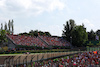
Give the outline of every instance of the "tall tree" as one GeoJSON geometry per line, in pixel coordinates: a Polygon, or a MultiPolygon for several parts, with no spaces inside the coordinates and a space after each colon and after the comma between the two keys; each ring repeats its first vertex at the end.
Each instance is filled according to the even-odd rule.
{"type": "Polygon", "coordinates": [[[44,32],[40,31],[38,31],[39,35],[44,35],[44,32]]]}
{"type": "Polygon", "coordinates": [[[85,46],[84,45],[88,39],[88,35],[85,28],[83,27],[85,26],[81,26],[80,24],[80,26],[76,26],[72,33],[73,33],[72,36],[72,42],[73,46],[79,46],[77,47],[81,46],[85,46]]]}
{"type": "Polygon", "coordinates": [[[33,34],[35,34],[33,35],[37,37],[38,35],[38,30],[35,30],[33,34]]]}
{"type": "Polygon", "coordinates": [[[33,30],[35,31],[32,30],[28,32],[30,33],[29,34],[33,36],[38,36],[38,30],[33,30]]]}
{"type": "Polygon", "coordinates": [[[41,36],[45,35],[46,36],[50,36],[52,35],[48,32],[46,32],[35,30],[34,31],[32,30],[28,32],[30,33],[29,34],[33,36],[41,35],[41,36]]]}
{"type": "Polygon", "coordinates": [[[97,30],[96,33],[96,35],[100,36],[100,30],[97,30]]]}
{"type": "Polygon", "coordinates": [[[34,33],[34,31],[32,30],[30,31],[28,32],[30,33],[34,33]]]}
{"type": "Polygon", "coordinates": [[[95,40],[95,36],[96,36],[94,31],[92,29],[89,33],[88,31],[88,40],[90,41],[94,41],[95,40]]]}
{"type": "Polygon", "coordinates": [[[10,30],[11,26],[11,23],[9,19],[8,26],[9,32],[11,32],[11,28],[10,30]]]}
{"type": "Polygon", "coordinates": [[[65,23],[67,24],[64,24],[64,29],[62,35],[64,37],[68,40],[66,41],[70,41],[71,43],[71,39],[70,39],[72,36],[72,32],[75,26],[75,21],[71,19],[70,20],[65,23]]]}
{"type": "Polygon", "coordinates": [[[33,32],[34,34],[34,31],[32,30],[28,32],[30,33],[29,34],[32,36],[34,36],[33,32]]]}
{"type": "Polygon", "coordinates": [[[12,19],[11,25],[12,29],[12,33],[14,33],[14,27],[13,23],[14,21],[12,19]]]}
{"type": "Polygon", "coordinates": [[[3,30],[3,24],[1,22],[1,30],[3,30]]]}
{"type": "Polygon", "coordinates": [[[5,23],[5,28],[4,26],[6,32],[7,30],[7,23],[5,23]]]}
{"type": "Polygon", "coordinates": [[[47,36],[51,36],[52,35],[48,32],[43,33],[47,36]]]}
{"type": "Polygon", "coordinates": [[[6,31],[4,30],[0,30],[0,46],[3,46],[4,43],[8,41],[7,40],[6,35],[5,37],[6,31]]]}

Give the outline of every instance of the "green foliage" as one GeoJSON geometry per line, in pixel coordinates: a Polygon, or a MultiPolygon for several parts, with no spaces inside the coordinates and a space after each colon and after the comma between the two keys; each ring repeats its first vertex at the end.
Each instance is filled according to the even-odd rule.
{"type": "Polygon", "coordinates": [[[100,40],[99,43],[96,44],[99,46],[100,46],[100,40]]]}
{"type": "Polygon", "coordinates": [[[8,23],[9,24],[5,23],[4,28],[4,30],[3,28],[3,23],[1,23],[1,30],[3,30],[7,31],[6,32],[10,34],[10,33],[14,33],[14,28],[13,21],[14,23],[13,19],[11,23],[10,19],[8,23]]]}
{"type": "Polygon", "coordinates": [[[11,23],[9,19],[8,26],[9,31],[12,31],[10,30],[11,26],[11,23]]]}
{"type": "Polygon", "coordinates": [[[12,33],[14,33],[14,27],[13,23],[14,21],[12,19],[11,25],[12,29],[12,33]]]}
{"type": "Polygon", "coordinates": [[[44,33],[46,36],[50,36],[52,35],[48,32],[44,32],[44,33]]]}
{"type": "Polygon", "coordinates": [[[3,30],[3,24],[1,22],[1,30],[3,30]]]}
{"type": "Polygon", "coordinates": [[[89,46],[85,46],[88,48],[89,48],[89,46]]]}
{"type": "Polygon", "coordinates": [[[3,51],[3,50],[0,46],[0,52],[3,51]]]}
{"type": "Polygon", "coordinates": [[[70,19],[70,20],[66,22],[66,26],[64,23],[64,28],[62,36],[66,38],[68,42],[69,40],[70,42],[70,37],[72,36],[72,32],[75,26],[75,24],[74,20],[70,19]]]}
{"type": "Polygon", "coordinates": [[[6,35],[5,37],[6,31],[4,30],[0,30],[0,43],[7,42],[6,35]]]}
{"type": "Polygon", "coordinates": [[[5,51],[9,50],[8,49],[8,47],[6,46],[1,48],[5,51]]]}
{"type": "Polygon", "coordinates": [[[100,30],[97,30],[96,33],[96,35],[100,36],[100,30]]]}
{"type": "Polygon", "coordinates": [[[73,46],[78,46],[79,47],[80,46],[84,46],[85,43],[88,39],[88,34],[87,36],[86,28],[84,26],[84,24],[83,24],[79,26],[76,25],[74,20],[70,19],[72,20],[67,21],[66,24],[65,26],[64,24],[64,28],[62,36],[68,40],[66,41],[70,41],[71,42],[73,46]]]}
{"type": "Polygon", "coordinates": [[[44,32],[40,31],[38,31],[39,36],[40,35],[44,35],[44,32]]]}
{"type": "Polygon", "coordinates": [[[92,29],[89,33],[88,31],[88,40],[90,41],[94,41],[95,40],[95,36],[96,36],[94,31],[92,29]]]}
{"type": "Polygon", "coordinates": [[[38,30],[35,30],[33,34],[35,34],[33,35],[37,37],[38,35],[38,30]]]}
{"type": "Polygon", "coordinates": [[[29,33],[24,32],[26,33],[21,33],[18,35],[23,35],[30,36],[28,35],[35,36],[37,37],[39,35],[44,36],[42,35],[46,36],[50,36],[52,35],[48,32],[46,32],[35,30],[34,31],[32,30],[30,31],[29,32],[29,33]]]}
{"type": "Polygon", "coordinates": [[[7,31],[7,24],[6,22],[4,27],[6,28],[3,30],[7,31]]]}
{"type": "Polygon", "coordinates": [[[86,45],[91,46],[93,46],[93,42],[92,44],[91,41],[86,45]]]}
{"type": "Polygon", "coordinates": [[[79,46],[77,47],[81,46],[84,46],[85,42],[88,40],[88,36],[85,28],[83,27],[85,26],[83,26],[79,25],[81,26],[76,26],[72,33],[73,33],[72,36],[72,42],[73,46],[79,46]]]}
{"type": "MultiPolygon", "coordinates": [[[[8,41],[5,34],[6,34],[6,31],[4,30],[0,30],[0,44],[4,45],[3,44],[6,42],[8,42],[8,41]]],[[[1,46],[2,45],[0,45],[0,46],[1,46]]]]}

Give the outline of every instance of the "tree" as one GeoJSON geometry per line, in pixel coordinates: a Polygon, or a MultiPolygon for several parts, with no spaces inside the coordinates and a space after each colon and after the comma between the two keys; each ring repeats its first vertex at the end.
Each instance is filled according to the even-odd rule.
{"type": "Polygon", "coordinates": [[[14,33],[14,27],[13,23],[14,21],[12,19],[11,25],[12,29],[12,33],[14,33]]]}
{"type": "Polygon", "coordinates": [[[7,23],[5,23],[5,28],[4,26],[6,32],[7,30],[7,23]]]}
{"type": "Polygon", "coordinates": [[[32,30],[30,31],[28,32],[30,33],[34,33],[34,31],[32,30]]]}
{"type": "Polygon", "coordinates": [[[94,41],[95,40],[95,36],[96,36],[94,31],[92,29],[89,33],[88,31],[88,40],[90,41],[94,41]]]}
{"type": "Polygon", "coordinates": [[[19,35],[23,35],[28,36],[28,33],[26,32],[22,33],[19,33],[19,35]]]}
{"type": "Polygon", "coordinates": [[[96,33],[96,35],[100,36],[100,30],[97,30],[96,33]]]}
{"type": "Polygon", "coordinates": [[[6,32],[5,30],[0,30],[0,43],[1,45],[0,46],[4,44],[6,41],[7,43],[6,32]]]}
{"type": "Polygon", "coordinates": [[[44,33],[46,36],[50,36],[52,35],[48,32],[44,32],[44,33]]]}
{"type": "Polygon", "coordinates": [[[75,26],[75,21],[71,19],[70,20],[66,22],[66,26],[64,23],[64,28],[62,36],[68,40],[66,41],[70,41],[71,43],[70,37],[72,37],[72,32],[75,26]]]}
{"type": "Polygon", "coordinates": [[[38,35],[38,30],[35,30],[33,34],[35,34],[33,35],[37,37],[38,35]]]}
{"type": "Polygon", "coordinates": [[[3,30],[3,24],[1,22],[1,30],[3,30]]]}
{"type": "Polygon", "coordinates": [[[99,43],[95,44],[99,46],[100,46],[100,40],[99,43]]]}
{"type": "Polygon", "coordinates": [[[30,33],[29,34],[32,36],[36,36],[37,38],[38,34],[38,30],[33,30],[35,31],[32,30],[28,32],[30,33]]]}
{"type": "Polygon", "coordinates": [[[91,43],[91,40],[87,45],[89,46],[93,46],[95,44],[91,43]]]}
{"type": "Polygon", "coordinates": [[[72,34],[73,32],[72,37],[72,42],[73,46],[79,46],[77,47],[81,46],[84,46],[86,42],[88,39],[88,35],[85,28],[84,27],[84,26],[79,25],[81,26],[76,26],[73,31],[72,34]]]}
{"type": "Polygon", "coordinates": [[[44,35],[44,32],[40,31],[38,31],[39,35],[44,35]]]}
{"type": "Polygon", "coordinates": [[[52,35],[48,32],[46,32],[35,30],[34,31],[32,30],[30,31],[28,32],[30,33],[21,33],[18,35],[27,35],[36,36],[37,38],[38,35],[43,36],[43,35],[47,36],[51,36],[52,35]]]}
{"type": "Polygon", "coordinates": [[[32,29],[30,32],[29,30],[29,35],[34,36],[33,32],[34,34],[34,31],[32,29]]]}
{"type": "Polygon", "coordinates": [[[8,26],[9,32],[11,32],[11,28],[10,30],[11,26],[11,23],[9,19],[8,26]]]}

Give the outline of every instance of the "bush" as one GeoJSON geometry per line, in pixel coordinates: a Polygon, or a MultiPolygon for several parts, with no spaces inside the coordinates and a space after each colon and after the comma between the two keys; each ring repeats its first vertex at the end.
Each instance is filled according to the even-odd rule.
{"type": "Polygon", "coordinates": [[[91,41],[86,45],[91,46],[93,46],[93,42],[92,44],[91,41]]]}
{"type": "Polygon", "coordinates": [[[99,43],[96,44],[99,46],[100,46],[100,40],[99,43]]]}
{"type": "Polygon", "coordinates": [[[0,46],[0,51],[1,53],[2,49],[0,46]]]}
{"type": "Polygon", "coordinates": [[[5,51],[9,50],[8,49],[8,47],[6,46],[1,48],[5,51]]]}

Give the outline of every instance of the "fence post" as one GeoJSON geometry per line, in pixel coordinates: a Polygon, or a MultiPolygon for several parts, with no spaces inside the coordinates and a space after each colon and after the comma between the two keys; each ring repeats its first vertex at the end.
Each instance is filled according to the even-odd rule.
{"type": "Polygon", "coordinates": [[[26,58],[26,66],[28,67],[27,60],[27,55],[26,58]]]}
{"type": "Polygon", "coordinates": [[[13,56],[12,55],[9,59],[9,67],[11,65],[10,60],[13,56]]]}
{"type": "Polygon", "coordinates": [[[9,57],[9,56],[5,58],[4,62],[6,65],[7,67],[7,60],[9,57]]]}
{"type": "Polygon", "coordinates": [[[14,67],[14,55],[12,58],[12,64],[14,67]]]}
{"type": "Polygon", "coordinates": [[[48,58],[48,54],[50,53],[47,53],[47,60],[48,58]]]}
{"type": "Polygon", "coordinates": [[[20,58],[21,56],[18,57],[19,61],[19,65],[20,63],[20,58]]]}
{"type": "Polygon", "coordinates": [[[21,54],[14,62],[15,65],[15,62],[17,66],[17,60],[20,56],[21,58],[21,54]]]}
{"type": "MultiPolygon", "coordinates": [[[[35,56],[32,55],[31,58],[31,62],[29,63],[32,63],[32,59],[33,60],[35,56]]],[[[33,67],[32,64],[31,67],[33,67]]]]}
{"type": "MultiPolygon", "coordinates": [[[[24,65],[24,60],[26,60],[26,64],[27,64],[27,60],[26,60],[28,55],[23,59],[23,65],[24,65]]],[[[26,66],[27,66],[27,65],[26,66]]]]}
{"type": "Polygon", "coordinates": [[[38,60],[38,53],[37,55],[37,62],[38,60]]]}

